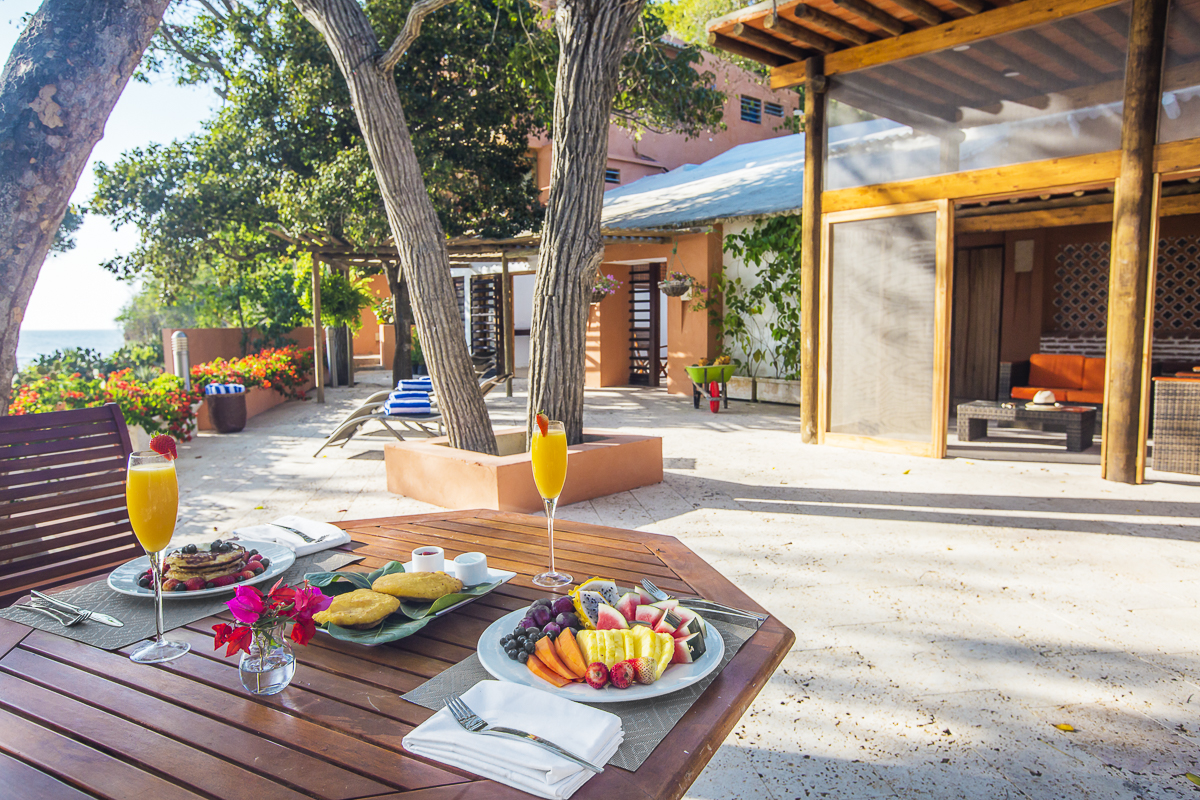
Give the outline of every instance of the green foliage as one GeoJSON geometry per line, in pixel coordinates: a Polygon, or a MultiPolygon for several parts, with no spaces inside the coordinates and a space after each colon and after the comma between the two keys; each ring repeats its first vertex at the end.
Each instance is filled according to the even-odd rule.
{"type": "Polygon", "coordinates": [[[745,0],[665,0],[657,5],[664,21],[671,33],[683,40],[698,45],[706,44],[707,39],[706,25],[709,21],[746,5],[745,0]]]}
{"type": "Polygon", "coordinates": [[[76,242],[73,236],[81,226],[87,210],[75,204],[70,204],[59,226],[56,231],[50,248],[52,252],[66,252],[75,248],[76,242]]]}
{"type": "Polygon", "coordinates": [[[79,373],[90,378],[126,369],[139,370],[154,369],[159,372],[163,363],[163,348],[160,339],[139,343],[128,343],[107,356],[92,348],[69,348],[37,356],[17,374],[15,381],[18,385],[31,382],[45,376],[79,373]]]}
{"type": "MultiPolygon", "coordinates": [[[[361,315],[363,310],[372,306],[375,300],[367,278],[352,278],[337,270],[323,269],[321,275],[320,297],[322,324],[331,327],[349,326],[354,331],[361,329],[361,315]]],[[[295,274],[295,288],[301,306],[311,316],[313,311],[312,294],[312,272],[306,267],[300,267],[295,274]]]]}
{"type": "Polygon", "coordinates": [[[722,300],[723,313],[716,320],[720,327],[722,338],[730,341],[746,354],[747,361],[734,361],[752,377],[757,377],[759,366],[769,365],[781,379],[799,378],[802,356],[800,300],[801,219],[797,216],[781,216],[765,220],[740,234],[728,234],[724,240],[724,250],[756,270],[757,283],[743,282],[740,277],[730,280],[723,275],[718,282],[718,291],[722,300]]]}

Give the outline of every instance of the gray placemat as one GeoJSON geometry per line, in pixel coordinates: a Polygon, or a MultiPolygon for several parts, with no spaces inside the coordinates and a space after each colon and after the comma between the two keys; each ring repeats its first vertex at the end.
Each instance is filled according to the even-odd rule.
{"type": "MultiPolygon", "coordinates": [[[[638,769],[710,684],[721,672],[742,646],[757,630],[752,621],[741,619],[736,623],[725,617],[716,620],[716,613],[710,612],[704,617],[722,636],[726,649],[719,668],[699,682],[679,691],[655,699],[617,703],[588,704],[621,717],[625,737],[619,749],[608,763],[630,771],[638,769]]],[[[441,710],[450,695],[460,694],[481,681],[494,679],[484,668],[476,655],[472,655],[404,695],[404,699],[431,710],[441,710]]]]}
{"type": "MultiPolygon", "coordinates": [[[[93,621],[66,628],[49,618],[34,612],[17,610],[13,607],[0,609],[0,616],[20,623],[108,650],[115,650],[156,635],[153,602],[144,598],[125,595],[112,591],[104,579],[54,594],[57,599],[91,610],[108,614],[122,621],[123,627],[112,627],[93,621]]],[[[235,587],[231,587],[231,592],[192,600],[174,599],[164,601],[164,630],[170,630],[224,611],[235,587]]],[[[298,558],[280,577],[289,584],[301,581],[306,573],[333,570],[360,560],[361,556],[338,552],[321,551],[298,558]]]]}

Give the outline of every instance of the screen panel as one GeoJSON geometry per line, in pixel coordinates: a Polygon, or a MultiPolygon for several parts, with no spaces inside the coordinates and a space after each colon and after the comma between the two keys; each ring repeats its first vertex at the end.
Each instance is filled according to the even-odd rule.
{"type": "Polygon", "coordinates": [[[1200,138],[1200,0],[1173,0],[1169,10],[1167,29],[1167,49],[1164,66],[1162,104],[1159,115],[1159,142],[1171,142],[1200,138]]]}
{"type": "Polygon", "coordinates": [[[931,212],[834,223],[828,233],[828,406],[827,432],[918,443],[932,442],[937,304],[937,213],[931,212]]]}

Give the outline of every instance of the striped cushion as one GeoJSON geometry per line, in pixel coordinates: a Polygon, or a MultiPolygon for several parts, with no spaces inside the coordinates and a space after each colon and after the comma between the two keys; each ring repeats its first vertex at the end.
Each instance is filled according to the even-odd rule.
{"type": "Polygon", "coordinates": [[[230,394],[245,393],[245,386],[241,384],[234,384],[210,384],[205,387],[205,395],[230,394]]]}
{"type": "Polygon", "coordinates": [[[422,391],[396,391],[391,393],[384,405],[385,412],[390,415],[409,415],[428,414],[432,413],[432,408],[429,393],[422,391]]]}
{"type": "Polygon", "coordinates": [[[397,390],[403,392],[419,391],[428,393],[432,391],[432,384],[431,380],[427,375],[412,379],[405,379],[398,382],[397,386],[397,390]]]}

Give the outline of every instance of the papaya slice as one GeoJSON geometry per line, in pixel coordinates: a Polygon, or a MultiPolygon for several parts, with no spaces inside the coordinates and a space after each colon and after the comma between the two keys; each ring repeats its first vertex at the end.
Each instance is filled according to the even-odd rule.
{"type": "Polygon", "coordinates": [[[535,653],[542,663],[547,667],[569,681],[575,680],[575,676],[563,663],[558,657],[551,637],[545,636],[538,640],[535,646],[535,653]]]}
{"type": "Polygon", "coordinates": [[[551,683],[557,687],[561,688],[573,682],[566,679],[544,665],[542,661],[535,655],[530,655],[526,663],[527,668],[535,675],[551,683]]]}
{"type": "Polygon", "coordinates": [[[565,666],[572,672],[575,678],[580,679],[584,678],[587,670],[587,664],[571,630],[568,628],[563,630],[555,640],[555,647],[556,653],[565,666]]]}

